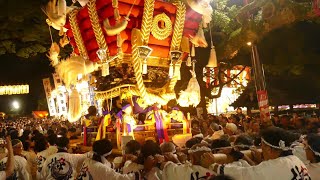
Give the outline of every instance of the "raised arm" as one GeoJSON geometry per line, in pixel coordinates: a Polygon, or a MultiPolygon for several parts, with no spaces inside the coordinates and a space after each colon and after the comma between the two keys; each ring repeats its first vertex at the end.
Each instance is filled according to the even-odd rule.
{"type": "Polygon", "coordinates": [[[8,158],[7,160],[5,174],[6,172],[6,177],[8,177],[12,175],[14,171],[14,157],[13,150],[11,142],[11,140],[10,136],[7,136],[6,139],[6,147],[8,151],[8,158]]]}

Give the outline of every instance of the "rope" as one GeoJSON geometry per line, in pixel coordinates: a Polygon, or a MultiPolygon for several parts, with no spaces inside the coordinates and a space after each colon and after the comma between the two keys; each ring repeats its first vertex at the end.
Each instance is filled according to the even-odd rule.
{"type": "Polygon", "coordinates": [[[51,40],[52,44],[54,43],[53,40],[51,29],[51,28],[52,27],[48,26],[51,40]]]}

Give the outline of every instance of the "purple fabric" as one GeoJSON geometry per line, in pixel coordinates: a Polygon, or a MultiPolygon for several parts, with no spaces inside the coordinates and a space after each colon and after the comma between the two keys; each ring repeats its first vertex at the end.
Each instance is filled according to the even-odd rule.
{"type": "Polygon", "coordinates": [[[127,125],[127,130],[129,134],[131,131],[131,125],[129,124],[125,124],[127,125]]]}
{"type": "Polygon", "coordinates": [[[126,108],[127,108],[131,106],[132,105],[128,104],[122,107],[123,112],[126,108]]]}
{"type": "Polygon", "coordinates": [[[179,108],[177,107],[173,107],[172,110],[179,110],[179,108]]]}
{"type": "Polygon", "coordinates": [[[108,114],[109,114],[111,113],[107,110],[106,110],[102,112],[103,117],[104,116],[108,114]]]}
{"type": "Polygon", "coordinates": [[[163,124],[161,119],[160,116],[159,112],[155,112],[154,114],[156,123],[156,129],[158,136],[158,138],[162,138],[163,140],[165,138],[163,128],[163,124]]]}

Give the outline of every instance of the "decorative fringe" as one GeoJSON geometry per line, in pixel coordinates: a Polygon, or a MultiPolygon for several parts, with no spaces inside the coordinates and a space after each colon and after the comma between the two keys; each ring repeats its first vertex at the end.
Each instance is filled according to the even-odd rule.
{"type": "Polygon", "coordinates": [[[98,68],[97,64],[95,64],[90,61],[86,61],[83,57],[79,56],[71,56],[71,57],[65,60],[60,62],[56,67],[56,71],[59,75],[60,78],[64,81],[66,88],[68,88],[73,84],[77,83],[78,78],[78,74],[82,74],[84,76],[93,72],[98,68]]]}
{"type": "Polygon", "coordinates": [[[211,46],[210,57],[208,62],[209,63],[205,66],[211,68],[217,67],[217,58],[215,48],[213,45],[211,46]]]}
{"type": "Polygon", "coordinates": [[[147,74],[147,62],[145,59],[143,63],[142,74],[147,74]]]}
{"type": "Polygon", "coordinates": [[[59,58],[60,49],[59,45],[57,43],[53,42],[51,46],[48,55],[47,53],[47,57],[51,60],[51,65],[54,67],[59,64],[59,60],[60,56],[59,58]]]}
{"type": "Polygon", "coordinates": [[[173,77],[174,69],[173,70],[173,65],[174,64],[170,63],[169,70],[169,74],[168,75],[171,79],[173,77]]]}
{"type": "Polygon", "coordinates": [[[73,89],[71,93],[70,92],[69,100],[68,117],[68,121],[70,122],[74,122],[78,121],[81,117],[82,116],[81,112],[82,112],[81,102],[80,95],[76,89],[73,89]]]}
{"type": "Polygon", "coordinates": [[[200,87],[198,82],[196,78],[196,75],[194,71],[191,71],[192,75],[192,77],[189,82],[186,90],[180,92],[180,95],[177,101],[181,107],[187,107],[191,105],[194,107],[195,107],[199,104],[201,99],[200,92],[200,87]]]}
{"type": "Polygon", "coordinates": [[[202,26],[202,24],[200,24],[197,34],[194,37],[190,36],[191,38],[191,42],[197,47],[204,47],[204,48],[208,46],[208,44],[205,38],[202,26]]]}

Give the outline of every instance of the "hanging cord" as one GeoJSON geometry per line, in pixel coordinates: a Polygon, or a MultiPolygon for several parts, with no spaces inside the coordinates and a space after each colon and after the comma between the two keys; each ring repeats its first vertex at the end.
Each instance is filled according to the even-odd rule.
{"type": "Polygon", "coordinates": [[[210,38],[211,44],[211,48],[215,47],[214,46],[213,43],[212,32],[211,27],[211,23],[209,22],[210,38]]]}
{"type": "Polygon", "coordinates": [[[54,43],[53,40],[51,29],[50,25],[47,27],[49,27],[49,31],[52,44],[54,43]]]}
{"type": "Polygon", "coordinates": [[[134,1],[131,7],[130,8],[130,9],[126,17],[124,18],[128,21],[129,21],[129,17],[133,8],[136,1],[137,0],[134,0],[134,1]]]}

